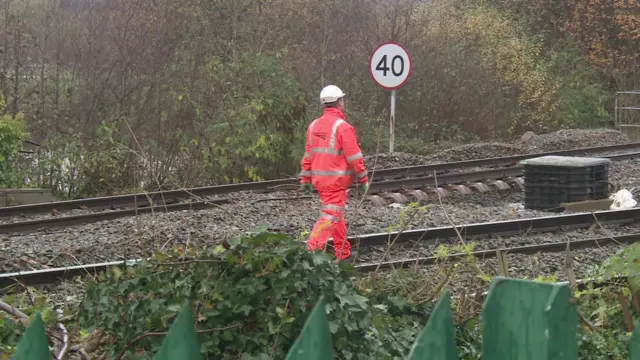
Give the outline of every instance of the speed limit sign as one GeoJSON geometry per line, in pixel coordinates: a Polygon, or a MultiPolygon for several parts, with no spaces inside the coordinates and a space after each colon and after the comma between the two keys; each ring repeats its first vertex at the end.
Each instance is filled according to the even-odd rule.
{"type": "Polygon", "coordinates": [[[380,45],[375,49],[370,58],[369,65],[371,75],[374,81],[382,88],[390,90],[396,89],[404,85],[408,79],[411,72],[411,67],[412,63],[408,51],[401,45],[393,42],[389,42],[380,45]]]}
{"type": "Polygon", "coordinates": [[[411,72],[412,66],[411,58],[408,52],[402,45],[392,42],[380,44],[373,52],[369,60],[369,68],[371,76],[378,86],[391,91],[390,114],[390,123],[389,152],[394,152],[395,128],[395,118],[396,90],[404,85],[407,81],[411,72]]]}

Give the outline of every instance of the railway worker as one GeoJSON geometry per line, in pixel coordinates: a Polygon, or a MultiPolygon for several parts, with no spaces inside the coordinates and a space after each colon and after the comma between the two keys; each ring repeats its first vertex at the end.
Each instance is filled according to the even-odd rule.
{"type": "Polygon", "coordinates": [[[336,259],[349,261],[351,256],[350,245],[346,238],[346,224],[344,218],[345,207],[347,200],[347,190],[355,178],[362,186],[365,193],[370,185],[362,154],[354,127],[345,121],[344,108],[344,94],[341,89],[334,85],[330,85],[323,88],[320,94],[320,99],[324,106],[324,112],[322,116],[312,122],[307,129],[305,153],[301,163],[301,190],[311,192],[316,188],[321,200],[321,215],[314,226],[307,243],[307,249],[313,251],[325,249],[328,239],[332,236],[336,259]]]}

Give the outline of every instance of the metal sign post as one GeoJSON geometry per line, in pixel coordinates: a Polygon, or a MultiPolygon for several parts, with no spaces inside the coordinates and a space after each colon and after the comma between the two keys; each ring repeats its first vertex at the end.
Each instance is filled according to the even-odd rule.
{"type": "Polygon", "coordinates": [[[392,153],[394,152],[395,132],[395,118],[396,96],[396,91],[394,88],[391,92],[390,109],[390,125],[389,148],[389,152],[392,153]]]}
{"type": "Polygon", "coordinates": [[[403,86],[407,81],[412,69],[412,61],[408,52],[402,45],[392,42],[380,44],[373,52],[369,60],[370,74],[378,86],[391,91],[390,118],[390,127],[389,152],[394,152],[395,132],[395,124],[396,90],[403,86]]]}

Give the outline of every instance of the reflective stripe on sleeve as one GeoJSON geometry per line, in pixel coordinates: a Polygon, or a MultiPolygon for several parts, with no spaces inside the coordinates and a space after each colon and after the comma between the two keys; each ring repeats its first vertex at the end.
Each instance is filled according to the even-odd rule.
{"type": "Polygon", "coordinates": [[[333,204],[325,204],[327,205],[322,205],[321,209],[326,210],[340,211],[344,211],[345,208],[342,206],[337,205],[333,204]]]}
{"type": "Polygon", "coordinates": [[[359,153],[346,157],[347,162],[352,162],[359,159],[363,157],[362,153],[360,151],[359,153]]]}
{"type": "Polygon", "coordinates": [[[367,176],[368,174],[368,173],[366,170],[362,172],[357,174],[357,178],[360,179],[361,179],[367,176]]]}
{"type": "MultiPolygon", "coordinates": [[[[312,170],[311,173],[312,176],[353,176],[355,171],[351,170],[346,170],[326,171],[312,170]]],[[[366,176],[366,171],[365,174],[366,176]]]]}
{"type": "Polygon", "coordinates": [[[332,222],[338,222],[342,219],[341,218],[331,215],[325,213],[321,213],[323,214],[319,217],[325,219],[326,219],[332,222]]]}
{"type": "Polygon", "coordinates": [[[329,148],[335,149],[336,147],[337,130],[341,124],[345,123],[345,121],[341,119],[337,119],[339,120],[336,120],[332,128],[332,131],[329,146],[331,147],[329,148]]]}
{"type": "Polygon", "coordinates": [[[342,155],[345,153],[341,150],[337,150],[330,148],[316,147],[311,149],[311,153],[322,153],[334,155],[342,155]]]}

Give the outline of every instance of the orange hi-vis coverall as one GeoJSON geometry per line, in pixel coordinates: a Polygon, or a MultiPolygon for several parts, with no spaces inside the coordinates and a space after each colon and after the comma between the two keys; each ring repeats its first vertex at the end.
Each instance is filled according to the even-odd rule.
{"type": "Polygon", "coordinates": [[[342,111],[335,108],[326,108],[323,115],[310,124],[307,131],[305,154],[301,162],[301,184],[311,183],[319,194],[321,201],[321,214],[313,229],[306,246],[311,251],[324,249],[330,236],[333,237],[336,258],[343,260],[350,256],[350,245],[346,238],[346,225],[344,217],[345,206],[347,201],[347,190],[352,183],[354,176],[362,184],[368,184],[368,175],[364,165],[363,157],[354,127],[345,121],[345,117],[342,111]]]}

